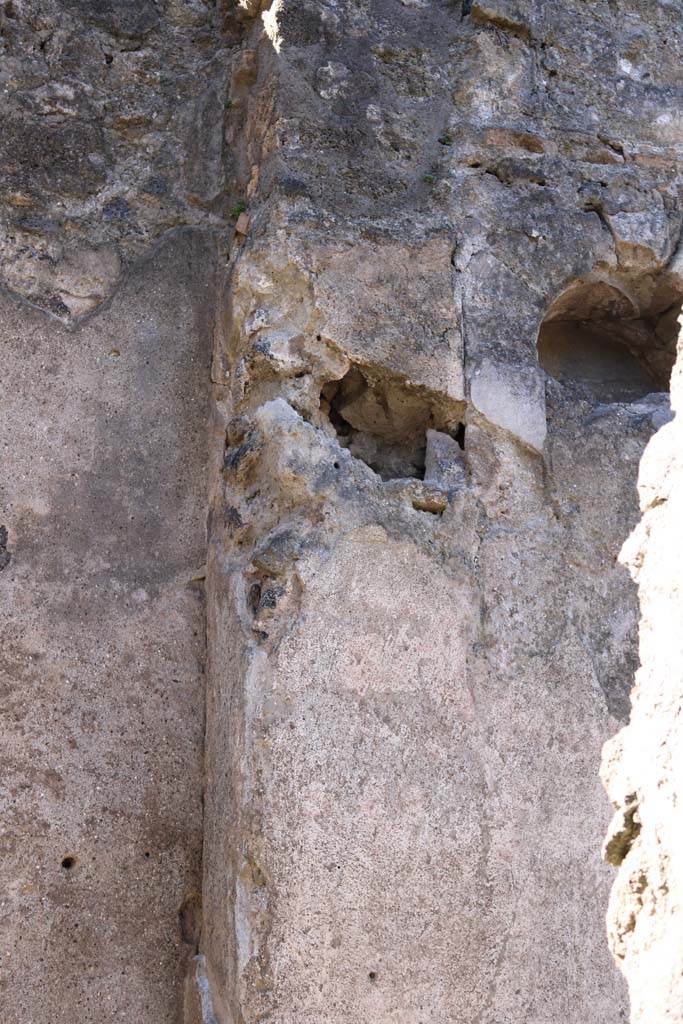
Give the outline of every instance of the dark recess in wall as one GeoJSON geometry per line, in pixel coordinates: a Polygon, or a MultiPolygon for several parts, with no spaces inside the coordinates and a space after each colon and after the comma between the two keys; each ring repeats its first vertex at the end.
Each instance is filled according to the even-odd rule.
{"type": "Polygon", "coordinates": [[[340,444],[347,448],[353,456],[362,460],[384,480],[403,478],[425,479],[426,430],[434,429],[450,435],[464,448],[464,427],[462,423],[462,409],[443,405],[421,389],[414,388],[402,381],[378,377],[354,365],[342,379],[325,385],[321,393],[321,411],[326,414],[334,427],[340,444]]]}
{"type": "Polygon", "coordinates": [[[614,287],[603,282],[579,281],[568,288],[552,306],[540,329],[538,341],[539,362],[549,375],[566,385],[573,384],[584,386],[601,402],[631,402],[653,392],[667,391],[675,357],[681,299],[665,290],[659,301],[642,311],[636,309],[628,298],[614,287]]]}

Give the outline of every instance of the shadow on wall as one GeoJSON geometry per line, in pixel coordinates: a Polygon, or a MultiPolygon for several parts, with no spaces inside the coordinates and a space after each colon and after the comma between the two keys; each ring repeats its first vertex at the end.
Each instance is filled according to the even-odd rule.
{"type": "Polygon", "coordinates": [[[584,385],[600,403],[632,402],[650,393],[667,391],[675,359],[682,295],[671,280],[664,278],[655,287],[651,281],[631,283],[627,291],[603,280],[577,280],[553,303],[541,327],[538,340],[539,362],[548,374],[560,382],[584,385]]]}
{"type": "MultiPolygon", "coordinates": [[[[683,289],[680,277],[666,273],[606,279],[595,276],[574,280],[551,305],[540,328],[538,338],[538,361],[548,376],[546,391],[548,482],[559,513],[571,539],[571,546],[581,565],[590,567],[590,575],[601,574],[605,588],[580,627],[597,667],[597,674],[610,713],[625,721],[630,713],[630,693],[638,663],[637,623],[640,615],[635,586],[626,569],[618,564],[619,552],[638,521],[638,466],[644,450],[654,432],[672,418],[668,393],[675,356],[683,289]]],[[[587,579],[576,581],[580,590],[587,579]]]]}
{"type": "Polygon", "coordinates": [[[327,383],[321,392],[320,405],[322,413],[329,418],[340,444],[365,463],[384,480],[413,478],[424,479],[427,471],[429,433],[435,431],[459,449],[464,448],[464,404],[437,396],[423,388],[408,385],[403,381],[386,373],[379,375],[368,368],[362,369],[354,364],[342,379],[327,383]]]}

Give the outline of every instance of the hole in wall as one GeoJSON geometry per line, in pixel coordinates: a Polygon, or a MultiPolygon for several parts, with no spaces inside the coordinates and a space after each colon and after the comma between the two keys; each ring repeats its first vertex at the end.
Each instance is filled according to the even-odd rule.
{"type": "Polygon", "coordinates": [[[539,364],[562,386],[549,386],[546,405],[548,428],[546,449],[556,510],[569,531],[578,531],[566,561],[586,573],[586,579],[602,572],[620,588],[620,622],[630,623],[629,629],[616,628],[613,609],[608,600],[604,617],[600,613],[607,590],[595,593],[594,613],[585,617],[580,629],[593,656],[597,677],[610,714],[625,721],[629,713],[629,695],[637,663],[637,642],[634,623],[638,608],[627,570],[616,561],[619,552],[638,520],[637,461],[654,431],[671,417],[667,393],[678,340],[678,324],[683,288],[675,275],[664,273],[599,280],[586,278],[574,281],[550,307],[538,335],[539,364]]]}
{"type": "Polygon", "coordinates": [[[339,443],[355,457],[363,461],[384,480],[409,478],[424,479],[428,429],[433,429],[448,434],[457,441],[460,447],[464,447],[465,429],[461,419],[465,408],[458,403],[446,402],[423,389],[409,385],[403,381],[376,375],[367,368],[352,366],[343,378],[328,383],[323,387],[320,398],[320,408],[335,429],[339,443]]]}
{"type": "Polygon", "coordinates": [[[255,582],[250,585],[247,597],[247,603],[250,610],[253,615],[257,613],[261,599],[262,593],[261,583],[255,582]]]}
{"type": "Polygon", "coordinates": [[[76,866],[77,860],[76,856],[70,855],[66,855],[62,860],[60,865],[63,870],[68,871],[72,870],[76,866]]]}
{"type": "Polygon", "coordinates": [[[574,283],[553,303],[540,329],[538,340],[538,360],[549,375],[563,384],[578,384],[588,389],[599,402],[633,402],[649,393],[667,391],[675,358],[681,298],[666,282],[641,304],[607,282],[583,280],[574,283]]]}

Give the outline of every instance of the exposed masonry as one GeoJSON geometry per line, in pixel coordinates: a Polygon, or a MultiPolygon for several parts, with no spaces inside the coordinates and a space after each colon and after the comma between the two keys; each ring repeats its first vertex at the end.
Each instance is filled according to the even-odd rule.
{"type": "MultiPolygon", "coordinates": [[[[295,337],[295,360],[280,376],[270,346],[257,341],[250,357],[241,360],[236,370],[240,391],[253,409],[255,399],[279,395],[310,424],[335,441],[353,457],[365,463],[382,481],[424,481],[443,491],[444,501],[426,502],[426,511],[441,511],[449,491],[466,483],[468,472],[464,454],[467,420],[495,430],[470,402],[453,400],[446,395],[416,385],[378,366],[355,363],[335,344],[318,336],[309,346],[295,337]],[[316,409],[316,383],[324,377],[316,409]],[[335,366],[335,378],[329,379],[330,366],[335,366]]],[[[608,283],[597,272],[572,282],[549,306],[538,333],[538,361],[549,376],[570,390],[578,386],[585,397],[604,403],[628,404],[667,390],[675,355],[681,287],[678,277],[668,273],[621,277],[613,275],[608,283]]],[[[224,467],[229,477],[253,470],[259,447],[248,414],[232,419],[227,432],[224,467]]],[[[344,464],[334,461],[333,469],[341,470],[344,464]]],[[[240,514],[234,513],[236,528],[240,514]]]]}
{"type": "MultiPolygon", "coordinates": [[[[411,503],[416,510],[443,513],[451,491],[468,485],[469,473],[465,451],[466,419],[490,429],[469,403],[457,402],[396,378],[380,369],[352,364],[342,377],[325,383],[320,392],[319,414],[306,412],[306,403],[300,408],[304,420],[335,440],[342,450],[332,463],[332,469],[343,474],[347,463],[340,459],[344,451],[367,465],[385,483],[423,481],[432,489],[412,492],[411,503]]],[[[617,288],[593,281],[576,281],[552,304],[541,326],[538,339],[539,361],[549,375],[571,391],[578,385],[584,395],[603,403],[629,404],[667,390],[675,353],[680,300],[645,315],[618,315],[628,300],[617,288]]],[[[245,416],[229,424],[223,465],[227,479],[253,474],[261,442],[245,416]]],[[[246,603],[259,623],[285,591],[267,577],[250,584],[246,603]]],[[[659,285],[660,303],[670,303],[676,284],[659,285]]],[[[231,524],[238,533],[244,524],[238,510],[231,511],[231,524]]],[[[296,373],[296,379],[316,377],[312,367],[296,373]]],[[[246,493],[249,502],[261,494],[258,487],[246,493]]],[[[653,412],[659,425],[666,412],[653,412]]],[[[256,626],[256,633],[265,640],[268,633],[256,626]]],[[[284,394],[289,390],[283,378],[284,394]]]]}
{"type": "Polygon", "coordinates": [[[680,720],[683,692],[683,647],[681,643],[681,586],[683,567],[680,540],[683,499],[680,420],[683,347],[679,339],[679,354],[672,378],[672,404],[678,415],[654,436],[647,448],[639,469],[639,491],[642,519],[620,555],[638,584],[641,609],[640,638],[641,666],[638,672],[629,722],[604,748],[602,774],[616,812],[604,845],[604,857],[619,868],[607,911],[610,948],[630,982],[632,1021],[647,1024],[677,1018],[681,1004],[683,974],[680,945],[673,938],[680,928],[681,882],[679,851],[680,821],[680,796],[683,785],[680,720]]]}
{"type": "MultiPolygon", "coordinates": [[[[185,0],[114,4],[11,0],[0,11],[7,130],[0,146],[3,281],[26,305],[5,304],[9,326],[27,316],[13,343],[32,390],[5,431],[9,439],[40,408],[24,465],[9,473],[15,511],[0,517],[0,576],[24,625],[25,600],[35,596],[34,632],[8,661],[14,750],[92,769],[84,750],[108,780],[77,843],[73,778],[46,765],[32,804],[19,804],[25,780],[8,793],[18,835],[43,829],[48,871],[20,846],[2,884],[11,903],[7,942],[31,984],[6,988],[11,1019],[175,1021],[179,980],[186,968],[184,1024],[282,1024],[506,1020],[510,1024],[622,1024],[628,1007],[602,938],[610,874],[597,861],[607,810],[596,776],[602,743],[628,718],[639,610],[634,587],[616,557],[638,516],[634,485],[642,455],[668,439],[667,467],[677,458],[668,392],[683,287],[678,126],[681,25],[674,3],[505,0],[185,0]],[[207,568],[202,567],[201,480],[183,491],[198,463],[196,373],[206,355],[184,348],[207,335],[216,311],[207,568]],[[187,699],[198,666],[175,671],[201,633],[197,582],[205,583],[208,650],[203,894],[195,892],[199,863],[197,734],[204,725],[200,698],[187,699]],[[220,243],[221,296],[188,278],[178,310],[173,304],[189,268],[211,265],[215,247],[187,243],[185,228],[220,243]],[[104,731],[118,696],[91,614],[98,586],[113,587],[101,624],[128,704],[104,731]],[[144,564],[160,605],[131,587],[128,560],[144,564]],[[34,694],[46,683],[44,736],[35,730],[34,694]],[[150,541],[136,518],[143,504],[161,539],[150,541]],[[52,375],[70,387],[66,421],[52,375]],[[42,338],[29,303],[52,317],[42,338]],[[84,489],[73,467],[93,451],[84,489]],[[109,868],[91,875],[91,842],[109,868]],[[51,727],[61,699],[70,728],[51,727]],[[75,617],[63,651],[65,609],[75,617]],[[76,692],[72,646],[84,675],[76,692]],[[155,676],[139,685],[132,663],[155,676]],[[52,444],[65,464],[43,457],[52,444]]],[[[617,813],[604,854],[621,871],[610,914],[612,952],[635,978],[672,882],[654,808],[661,779],[624,772],[609,780],[617,813]]],[[[681,517],[663,471],[654,487],[646,458],[641,486],[648,530],[675,538],[681,517]]],[[[667,723],[678,720],[646,626],[641,636],[667,723]]],[[[634,1021],[660,1024],[667,1007],[647,1016],[647,970],[634,985],[634,1021]]],[[[651,572],[640,548],[630,555],[635,574],[651,572]]],[[[648,602],[658,593],[654,568],[640,591],[648,602]]],[[[660,561],[673,566],[675,543],[663,540],[660,561]]]]}

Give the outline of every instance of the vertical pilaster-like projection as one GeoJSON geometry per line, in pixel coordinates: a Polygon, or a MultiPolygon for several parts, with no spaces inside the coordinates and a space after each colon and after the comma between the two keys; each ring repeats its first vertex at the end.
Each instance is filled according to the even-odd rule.
{"type": "Polygon", "coordinates": [[[544,331],[542,366],[536,345],[543,320],[571,283],[620,297],[606,317],[627,347],[649,340],[676,299],[666,273],[681,229],[671,172],[676,140],[666,115],[677,64],[660,59],[659,36],[677,32],[671,11],[627,5],[490,3],[277,2],[240,5],[251,17],[233,73],[233,128],[240,141],[237,175],[248,208],[230,257],[214,357],[216,439],[207,570],[209,673],[203,935],[195,1016],[243,1024],[271,1018],[281,1024],[428,1024],[580,1024],[626,1020],[626,996],[603,935],[610,874],[598,854],[609,811],[598,777],[601,744],[625,721],[636,655],[637,600],[633,583],[615,558],[637,518],[635,470],[649,437],[668,412],[668,397],[636,388],[593,387],[609,360],[576,377],[557,369],[556,326],[544,331]],[[662,89],[646,85],[656,66],[662,89]]]}
{"type": "Polygon", "coordinates": [[[3,1019],[14,1024],[114,1024],[177,1024],[184,973],[198,938],[192,910],[200,887],[202,807],[205,509],[209,353],[215,300],[213,281],[214,247],[196,232],[179,232],[136,266],[108,305],[74,330],[6,296],[1,303],[2,344],[0,553],[0,751],[0,1002],[3,1019]]]}

